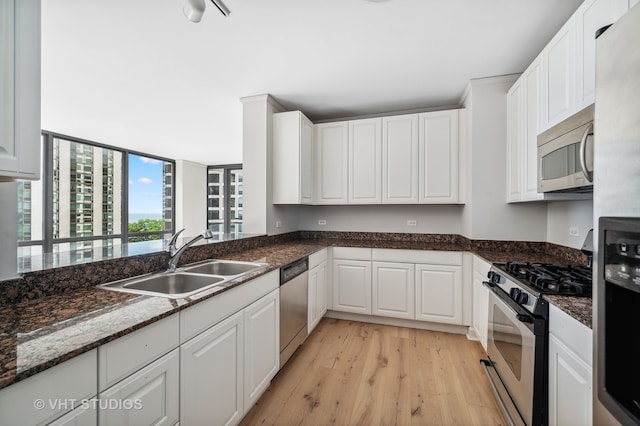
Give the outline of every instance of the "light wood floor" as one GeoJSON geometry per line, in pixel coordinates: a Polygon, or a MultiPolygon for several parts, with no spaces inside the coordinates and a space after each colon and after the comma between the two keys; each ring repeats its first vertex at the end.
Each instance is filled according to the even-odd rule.
{"type": "Polygon", "coordinates": [[[479,360],[486,356],[480,344],[460,335],[324,318],[304,344],[277,375],[266,392],[243,420],[242,425],[465,425],[502,425],[507,424],[500,412],[489,384],[479,360]]]}

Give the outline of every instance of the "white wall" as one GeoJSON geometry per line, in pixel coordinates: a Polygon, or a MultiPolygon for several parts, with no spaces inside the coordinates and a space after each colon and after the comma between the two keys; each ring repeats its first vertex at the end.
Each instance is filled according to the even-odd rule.
{"type": "Polygon", "coordinates": [[[471,80],[465,97],[461,103],[468,109],[467,116],[470,127],[468,155],[468,167],[469,173],[467,193],[467,205],[463,214],[463,235],[476,239],[535,241],[545,241],[547,233],[547,206],[543,203],[506,204],[506,93],[518,76],[516,75],[471,80]]]}
{"type": "Polygon", "coordinates": [[[593,228],[593,200],[582,200],[580,201],[567,201],[549,202],[547,205],[548,218],[547,237],[548,242],[574,248],[581,248],[588,231],[593,228]],[[579,236],[569,236],[569,227],[574,227],[578,228],[579,236]]]}
{"type": "Polygon", "coordinates": [[[300,229],[306,230],[329,231],[416,233],[443,233],[458,234],[462,233],[461,220],[463,206],[457,205],[355,205],[351,206],[300,206],[300,229]],[[407,220],[417,220],[416,226],[407,226],[407,220]],[[326,220],[326,225],[317,225],[320,219],[326,220]]]}
{"type": "Polygon", "coordinates": [[[18,218],[17,211],[18,207],[17,194],[17,184],[12,182],[6,183],[0,182],[0,280],[17,277],[17,228],[18,218]]]}
{"type": "Polygon", "coordinates": [[[176,231],[185,228],[182,237],[195,236],[204,232],[207,226],[207,166],[205,165],[183,160],[177,160],[175,179],[176,183],[175,194],[176,197],[175,202],[176,209],[175,213],[176,225],[176,231]]]}

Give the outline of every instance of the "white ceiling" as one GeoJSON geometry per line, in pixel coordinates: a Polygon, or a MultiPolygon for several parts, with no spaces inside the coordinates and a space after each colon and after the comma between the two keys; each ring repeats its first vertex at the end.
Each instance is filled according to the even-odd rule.
{"type": "Polygon", "coordinates": [[[190,23],[182,13],[183,0],[43,0],[43,65],[42,98],[43,129],[157,155],[207,164],[241,163],[242,114],[241,97],[269,93],[288,109],[300,109],[313,120],[317,120],[457,104],[469,79],[522,72],[577,7],[582,0],[390,0],[382,3],[363,0],[225,0],[232,14],[225,19],[207,0],[207,10],[200,24],[190,23]]]}

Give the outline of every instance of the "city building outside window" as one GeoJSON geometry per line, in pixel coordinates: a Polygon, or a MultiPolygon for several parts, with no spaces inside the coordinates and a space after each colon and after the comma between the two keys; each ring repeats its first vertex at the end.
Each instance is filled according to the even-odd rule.
{"type": "Polygon", "coordinates": [[[130,243],[160,239],[174,233],[174,161],[153,156],[129,151],[71,137],[43,132],[43,159],[42,180],[32,182],[20,182],[18,186],[18,255],[23,261],[23,267],[29,268],[28,260],[30,256],[51,253],[73,252],[73,259],[91,258],[95,250],[101,250],[104,255],[112,255],[114,246],[126,242],[130,243]]]}
{"type": "Polygon", "coordinates": [[[227,233],[237,234],[242,233],[243,207],[243,173],[241,164],[233,165],[209,166],[207,170],[207,228],[213,232],[220,235],[227,233]]]}

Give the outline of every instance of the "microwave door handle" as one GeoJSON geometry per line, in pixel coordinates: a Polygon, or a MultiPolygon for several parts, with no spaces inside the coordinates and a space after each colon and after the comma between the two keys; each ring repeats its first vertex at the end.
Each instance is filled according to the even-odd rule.
{"type": "Polygon", "coordinates": [[[582,137],[580,144],[580,164],[582,171],[583,175],[584,175],[588,182],[593,182],[593,172],[588,170],[586,162],[586,158],[587,140],[588,136],[593,136],[593,123],[590,123],[587,127],[582,137]]]}

